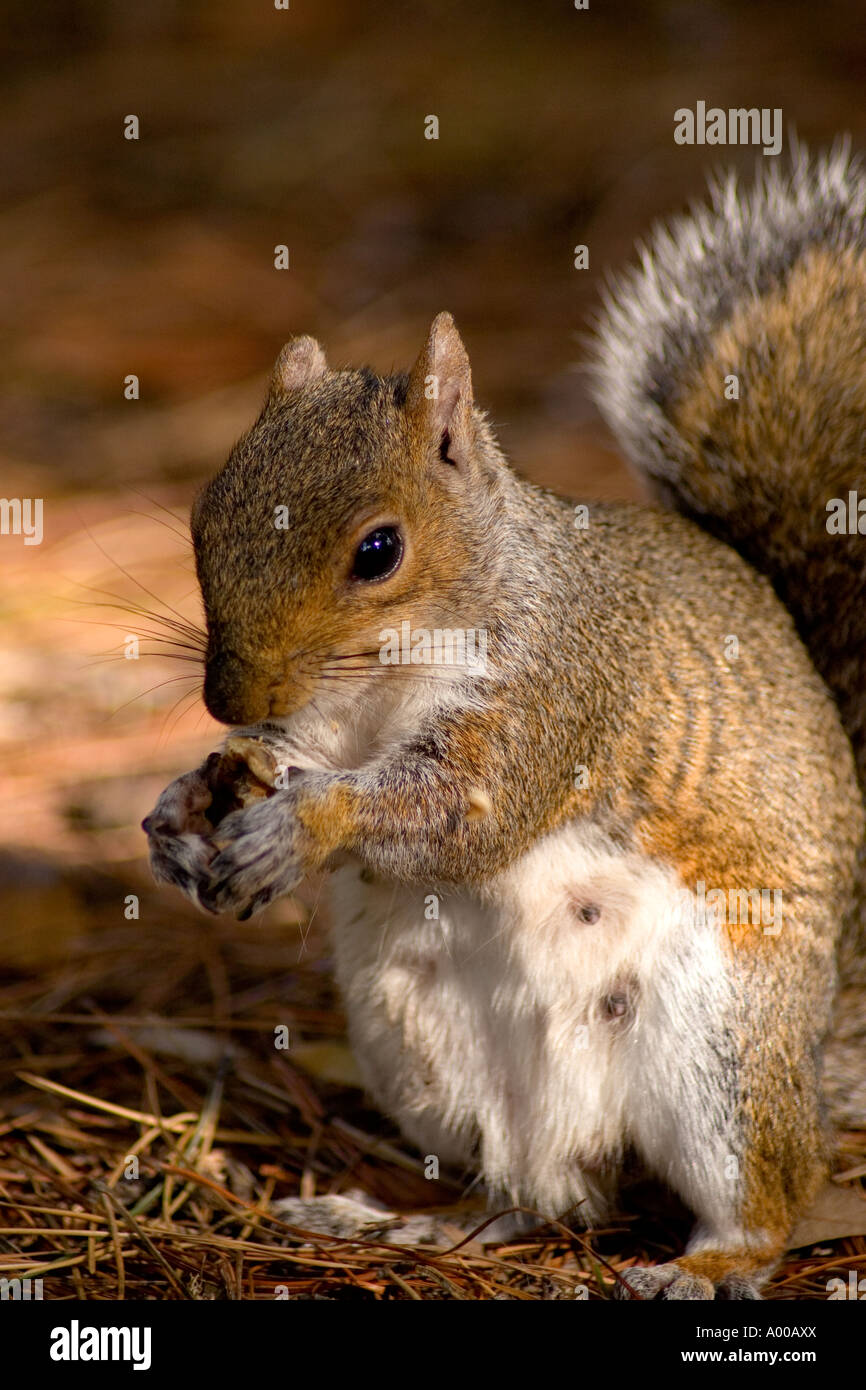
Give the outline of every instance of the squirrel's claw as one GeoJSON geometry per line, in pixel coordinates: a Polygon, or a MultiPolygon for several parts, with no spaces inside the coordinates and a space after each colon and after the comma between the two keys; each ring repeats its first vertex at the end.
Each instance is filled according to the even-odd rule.
{"type": "Polygon", "coordinates": [[[157,881],[175,885],[200,907],[213,914],[231,911],[245,921],[276,898],[292,891],[305,874],[292,793],[283,790],[258,803],[230,813],[214,827],[206,820],[204,812],[211,806],[213,792],[207,777],[209,761],[200,768],[181,776],[163,791],[150,815],[142,823],[149,840],[152,871],[157,881]]]}
{"type": "Polygon", "coordinates": [[[202,837],[190,833],[178,836],[164,835],[149,830],[151,867],[155,881],[171,884],[181,889],[194,903],[208,911],[215,911],[203,900],[202,891],[208,879],[209,865],[214,851],[202,837]]]}
{"type": "Polygon", "coordinates": [[[292,892],[304,876],[305,866],[302,861],[292,798],[288,793],[280,793],[256,805],[233,813],[220,822],[214,843],[219,851],[209,865],[207,883],[198,891],[202,905],[212,912],[233,912],[242,920],[247,920],[276,898],[292,892]]]}
{"type": "Polygon", "coordinates": [[[208,881],[210,864],[214,856],[214,849],[203,833],[204,825],[203,810],[210,804],[211,793],[205,779],[203,766],[174,780],[161,794],[152,812],[141,824],[148,836],[152,871],[157,882],[169,883],[180,888],[197,906],[208,906],[201,901],[201,890],[208,881]]]}

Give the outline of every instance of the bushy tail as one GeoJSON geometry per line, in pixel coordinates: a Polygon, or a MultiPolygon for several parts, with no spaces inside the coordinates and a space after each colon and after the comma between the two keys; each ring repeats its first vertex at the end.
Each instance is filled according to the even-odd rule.
{"type": "Polygon", "coordinates": [[[732,176],[713,186],[711,203],[655,232],[635,269],[625,274],[609,294],[597,338],[594,375],[597,401],[633,465],[649,479],[657,496],[740,550],[753,565],[768,575],[793,616],[816,665],[836,696],[855,751],[861,783],[866,789],[866,171],[844,145],[817,159],[798,148],[786,172],[766,164],[754,187],[743,193],[732,176]]]}
{"type": "MultiPolygon", "coordinates": [[[[861,784],[866,793],[866,171],[845,143],[815,159],[799,146],[785,169],[768,161],[751,189],[743,191],[731,175],[713,184],[710,203],[656,231],[641,252],[640,264],[612,286],[598,327],[593,366],[596,400],[633,466],[649,481],[657,499],[684,513],[733,546],[771,579],[836,699],[853,745],[861,784]]],[[[856,985],[848,1031],[859,1062],[860,1106],[866,1116],[866,1079],[860,1035],[866,1024],[866,995],[856,985]]],[[[866,981],[865,895],[858,914],[861,935],[849,934],[844,964],[849,982],[866,981]]],[[[854,1084],[850,1072],[835,1099],[854,1084]]]]}

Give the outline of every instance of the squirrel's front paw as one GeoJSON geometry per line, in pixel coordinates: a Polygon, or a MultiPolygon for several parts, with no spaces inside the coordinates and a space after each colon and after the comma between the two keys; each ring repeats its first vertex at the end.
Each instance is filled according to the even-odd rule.
{"type": "Polygon", "coordinates": [[[295,799],[290,791],[284,791],[248,808],[234,812],[221,821],[213,836],[213,844],[218,852],[209,866],[208,882],[200,894],[203,905],[215,912],[233,911],[241,920],[246,920],[275,899],[294,891],[309,867],[306,851],[306,837],[295,815],[295,799]]]}
{"type": "Polygon", "coordinates": [[[148,836],[152,870],[156,880],[177,886],[201,906],[200,892],[208,881],[210,863],[216,853],[207,836],[208,827],[203,811],[210,805],[212,793],[206,777],[208,763],[200,768],[185,774],[170,784],[161,794],[154,809],[141,825],[148,836]]]}
{"type": "Polygon", "coordinates": [[[675,1262],[652,1267],[635,1267],[624,1272],[614,1290],[614,1298],[629,1299],[635,1296],[643,1300],[669,1300],[760,1299],[761,1295],[751,1280],[746,1276],[733,1274],[726,1276],[717,1286],[708,1278],[687,1271],[675,1262]]]}

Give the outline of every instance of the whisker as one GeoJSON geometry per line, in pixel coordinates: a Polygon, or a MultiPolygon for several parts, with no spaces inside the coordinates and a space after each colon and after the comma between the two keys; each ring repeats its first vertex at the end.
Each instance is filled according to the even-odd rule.
{"type": "Polygon", "coordinates": [[[359,672],[363,673],[380,669],[378,665],[358,665],[360,666],[345,667],[335,670],[329,667],[323,667],[318,670],[336,675],[351,675],[359,672]]]}
{"type": "Polygon", "coordinates": [[[329,654],[326,659],[330,661],[342,661],[367,657],[379,657],[381,648],[377,648],[344,654],[329,654]]]}
{"type": "Polygon", "coordinates": [[[105,559],[114,564],[121,573],[153,601],[170,612],[182,623],[187,623],[180,613],[169,604],[163,600],[129,572],[117,561],[107,553],[85,522],[82,521],[83,528],[105,559]]]}
{"type": "MultiPolygon", "coordinates": [[[[158,659],[177,660],[186,664],[192,668],[196,678],[200,678],[201,664],[194,658],[166,652],[155,653],[151,652],[144,652],[140,655],[145,658],[155,657],[158,659]]],[[[96,655],[76,669],[86,670],[115,664],[119,662],[124,662],[128,659],[120,653],[96,655]]]]}
{"type": "Polygon", "coordinates": [[[203,701],[203,706],[195,726],[195,732],[197,732],[201,725],[202,721],[205,717],[210,717],[210,713],[203,701]]]}
{"type": "Polygon", "coordinates": [[[106,717],[106,722],[133,703],[156,690],[170,684],[197,679],[196,677],[188,676],[177,676],[158,683],[133,697],[116,708],[106,717]]]}
{"type": "Polygon", "coordinates": [[[104,594],[115,601],[108,603],[70,599],[66,600],[70,605],[88,608],[108,608],[138,617],[142,617],[197,640],[204,646],[206,642],[206,634],[203,629],[183,619],[176,620],[147,608],[135,600],[127,600],[106,590],[79,584],[75,581],[71,581],[87,592],[104,594]]]}
{"type": "Polygon", "coordinates": [[[311,700],[311,705],[314,712],[325,723],[325,717],[322,712],[316,700],[311,700]]]}
{"type": "MultiPolygon", "coordinates": [[[[205,650],[197,644],[174,637],[166,637],[160,633],[156,633],[145,630],[141,630],[133,635],[168,646],[174,647],[203,655],[205,650]]],[[[98,620],[90,620],[64,619],[65,622],[78,625],[89,625],[112,628],[128,633],[130,624],[121,624],[98,620]]]]}
{"type": "MultiPolygon", "coordinates": [[[[206,651],[206,643],[196,636],[168,624],[161,624],[159,615],[127,613],[127,621],[122,624],[108,620],[66,618],[64,622],[115,628],[127,633],[137,620],[143,620],[151,623],[156,622],[161,630],[157,632],[150,632],[142,627],[138,627],[137,635],[148,635],[166,640],[165,634],[170,634],[169,640],[178,645],[183,644],[191,650],[206,651]]],[[[114,605],[103,605],[108,608],[114,605]]]]}
{"type": "MultiPolygon", "coordinates": [[[[395,665],[386,669],[392,672],[394,677],[400,676],[407,679],[449,679],[454,672],[466,671],[470,668],[451,666],[435,666],[431,664],[419,664],[412,666],[395,665]]],[[[360,667],[337,671],[320,670],[316,674],[319,679],[336,681],[341,680],[350,681],[354,678],[379,671],[378,667],[360,667]]]]}
{"type": "Polygon", "coordinates": [[[163,738],[167,741],[170,735],[175,730],[182,719],[193,707],[196,700],[201,697],[198,686],[193,691],[181,696],[166,716],[158,741],[158,745],[162,742],[163,738]],[[180,710],[170,729],[168,727],[168,722],[172,715],[185,700],[190,701],[186,708],[180,710]]]}
{"type": "Polygon", "coordinates": [[[171,526],[161,518],[153,516],[148,513],[139,511],[135,509],[131,509],[128,515],[137,516],[162,526],[179,540],[186,544],[191,546],[192,543],[189,535],[182,532],[171,526]]]}
{"type": "MultiPolygon", "coordinates": [[[[139,497],[150,505],[157,507],[173,520],[181,525],[185,529],[175,532],[180,538],[191,545],[192,542],[188,527],[184,522],[182,517],[177,516],[171,509],[138,489],[130,488],[129,491],[134,495],[139,497]]],[[[149,519],[156,521],[160,518],[151,517],[147,514],[140,515],[147,515],[149,519]]]]}
{"type": "MultiPolygon", "coordinates": [[[[194,635],[204,641],[206,637],[205,631],[191,622],[173,618],[157,612],[134,600],[123,600],[118,596],[110,595],[116,602],[104,603],[69,600],[77,606],[114,609],[140,617],[144,617],[177,631],[190,635],[194,635]]],[[[94,592],[107,592],[95,590],[94,592]]]]}

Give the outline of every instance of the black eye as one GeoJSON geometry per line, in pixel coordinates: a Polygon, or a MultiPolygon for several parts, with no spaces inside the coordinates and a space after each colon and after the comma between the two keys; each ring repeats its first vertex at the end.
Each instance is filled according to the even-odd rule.
{"type": "Polygon", "coordinates": [[[394,527],[382,527],[373,531],[362,540],[355,555],[351,577],[356,580],[367,581],[381,580],[392,574],[399,566],[403,553],[403,544],[399,531],[394,527]]]}

